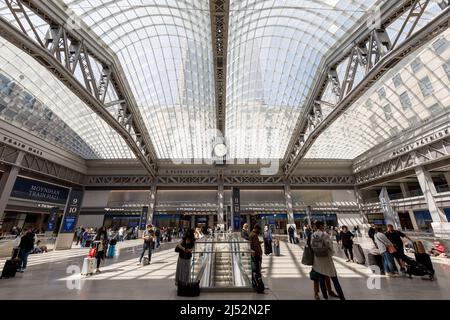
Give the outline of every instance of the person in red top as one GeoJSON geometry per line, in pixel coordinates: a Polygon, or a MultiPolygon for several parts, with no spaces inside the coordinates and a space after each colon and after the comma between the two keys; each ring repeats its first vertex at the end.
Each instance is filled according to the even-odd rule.
{"type": "Polygon", "coordinates": [[[434,243],[435,247],[430,250],[432,255],[437,256],[441,256],[441,255],[445,257],[445,246],[441,243],[439,241],[435,241],[434,243]]]}

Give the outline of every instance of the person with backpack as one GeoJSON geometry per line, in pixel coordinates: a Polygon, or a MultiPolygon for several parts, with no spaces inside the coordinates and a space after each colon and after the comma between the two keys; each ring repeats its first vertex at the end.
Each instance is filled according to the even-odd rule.
{"type": "Polygon", "coordinates": [[[295,232],[296,230],[294,226],[292,225],[290,225],[288,229],[289,238],[289,242],[292,244],[295,244],[296,243],[295,236],[295,232]]]}
{"type": "Polygon", "coordinates": [[[315,223],[316,229],[311,238],[311,248],[314,254],[313,269],[318,275],[320,286],[325,299],[328,299],[326,284],[326,277],[330,278],[340,299],[345,301],[345,297],[337,276],[337,272],[333,260],[333,244],[331,238],[325,231],[325,226],[322,221],[318,221],[315,223]]]}
{"type": "Polygon", "coordinates": [[[100,269],[100,265],[102,261],[105,257],[107,250],[108,239],[107,232],[105,227],[100,227],[102,228],[99,228],[94,239],[92,246],[96,249],[95,253],[95,257],[97,261],[97,264],[96,273],[101,273],[100,269]]]}
{"type": "Polygon", "coordinates": [[[26,271],[27,265],[28,257],[31,252],[32,252],[34,248],[35,236],[31,230],[27,230],[24,235],[21,239],[19,246],[19,257],[21,261],[20,262],[18,272],[22,273],[26,271]]]}
{"type": "Polygon", "coordinates": [[[394,266],[395,266],[393,258],[391,253],[394,253],[396,250],[392,243],[386,236],[382,231],[383,231],[381,227],[378,227],[374,236],[374,241],[376,246],[379,250],[381,255],[382,255],[385,274],[391,277],[396,277],[394,266]]]}
{"type": "Polygon", "coordinates": [[[144,256],[146,251],[148,250],[148,262],[151,263],[152,251],[154,243],[155,234],[152,228],[152,225],[147,225],[147,229],[144,231],[143,238],[144,242],[143,246],[143,250],[140,256],[139,262],[138,265],[141,265],[144,256]]]}
{"type": "Polygon", "coordinates": [[[347,258],[346,262],[350,262],[350,261],[354,262],[353,249],[353,242],[354,234],[349,231],[347,226],[342,226],[342,229],[340,237],[342,245],[342,247],[347,258]]]}

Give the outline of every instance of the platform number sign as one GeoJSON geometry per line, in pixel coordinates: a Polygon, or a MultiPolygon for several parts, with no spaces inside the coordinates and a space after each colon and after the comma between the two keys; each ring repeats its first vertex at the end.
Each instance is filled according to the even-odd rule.
{"type": "Polygon", "coordinates": [[[77,224],[78,218],[80,211],[83,194],[83,190],[75,190],[75,189],[71,191],[64,215],[64,219],[61,228],[60,233],[73,233],[75,230],[77,224]]]}

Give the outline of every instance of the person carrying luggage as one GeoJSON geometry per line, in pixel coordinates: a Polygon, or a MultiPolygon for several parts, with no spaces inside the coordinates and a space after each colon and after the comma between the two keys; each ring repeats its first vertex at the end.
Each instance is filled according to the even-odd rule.
{"type": "Polygon", "coordinates": [[[18,272],[22,273],[26,270],[27,266],[28,257],[34,248],[35,236],[31,230],[27,230],[24,235],[21,239],[19,246],[19,257],[21,261],[20,262],[18,272]]]}
{"type": "Polygon", "coordinates": [[[340,239],[342,244],[342,247],[347,258],[346,262],[350,262],[350,261],[354,262],[353,247],[353,242],[354,234],[349,231],[347,226],[342,226],[342,230],[340,235],[340,239]]]}
{"type": "Polygon", "coordinates": [[[106,254],[108,240],[106,228],[102,227],[100,228],[99,228],[94,239],[93,243],[93,247],[97,248],[96,249],[96,252],[95,257],[97,261],[96,269],[96,273],[100,273],[100,265],[102,261],[105,257],[105,252],[106,254]]]}
{"type": "Polygon", "coordinates": [[[395,230],[392,224],[387,225],[388,230],[385,234],[386,236],[391,242],[394,246],[396,250],[392,255],[400,266],[400,271],[404,274],[406,270],[406,268],[404,256],[405,256],[404,249],[404,243],[402,239],[403,238],[405,238],[412,242],[412,239],[410,238],[402,232],[398,230],[395,230]]]}
{"type": "Polygon", "coordinates": [[[378,227],[374,236],[374,241],[376,246],[379,250],[381,255],[382,255],[383,259],[384,270],[387,275],[391,277],[396,277],[394,266],[394,261],[391,253],[395,253],[395,248],[390,240],[386,236],[382,231],[382,227],[378,227]]]}
{"type": "Polygon", "coordinates": [[[147,225],[147,229],[144,231],[143,238],[144,242],[143,246],[143,250],[140,256],[139,262],[138,265],[141,265],[146,251],[148,250],[148,263],[152,262],[151,261],[153,245],[154,245],[154,241],[155,235],[153,230],[152,225],[147,225]]]}

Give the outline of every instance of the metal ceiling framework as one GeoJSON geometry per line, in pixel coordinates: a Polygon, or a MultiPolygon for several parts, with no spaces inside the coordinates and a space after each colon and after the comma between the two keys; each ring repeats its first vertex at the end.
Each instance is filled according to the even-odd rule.
{"type": "Polygon", "coordinates": [[[372,30],[365,25],[355,32],[352,37],[325,61],[324,68],[306,106],[304,115],[300,118],[284,160],[283,169],[286,176],[292,176],[298,164],[318,137],[348,108],[371,86],[376,83],[378,79],[411,52],[430,40],[449,27],[449,14],[450,10],[448,2],[441,2],[442,13],[420,30],[413,34],[431,0],[407,0],[399,5],[394,1],[387,2],[381,10],[381,27],[372,30]],[[405,14],[408,13],[404,22],[394,38],[390,39],[386,28],[405,14]],[[322,98],[329,83],[338,100],[336,104],[325,102],[322,98]],[[337,70],[342,64],[346,64],[344,79],[339,79],[337,70]],[[362,70],[364,77],[359,84],[354,83],[358,70],[362,70]],[[324,116],[322,106],[333,109],[328,115],[324,116]],[[406,26],[412,23],[412,27],[407,30],[406,26]]]}
{"type": "Polygon", "coordinates": [[[105,49],[97,39],[93,37],[83,28],[69,28],[66,23],[72,19],[67,12],[53,1],[21,0],[3,0],[6,4],[19,27],[17,28],[0,16],[0,35],[27,53],[44,66],[72,91],[121,136],[142,164],[151,177],[155,177],[157,172],[156,155],[147,130],[144,124],[135,101],[117,58],[113,53],[105,49]],[[30,16],[30,11],[47,23],[48,31],[44,37],[38,31],[37,21],[30,16]],[[105,103],[105,97],[113,90],[113,95],[117,97],[116,101],[105,103]],[[113,114],[107,109],[116,105],[120,107],[117,115],[113,114]],[[81,71],[84,81],[79,81],[75,76],[76,69],[81,71]],[[102,70],[95,70],[92,65],[93,60],[102,66],[102,70]]]}
{"type": "Polygon", "coordinates": [[[212,43],[214,62],[216,106],[216,114],[217,128],[225,137],[226,105],[227,68],[228,40],[229,14],[229,0],[210,0],[211,20],[211,27],[212,43]]]}

